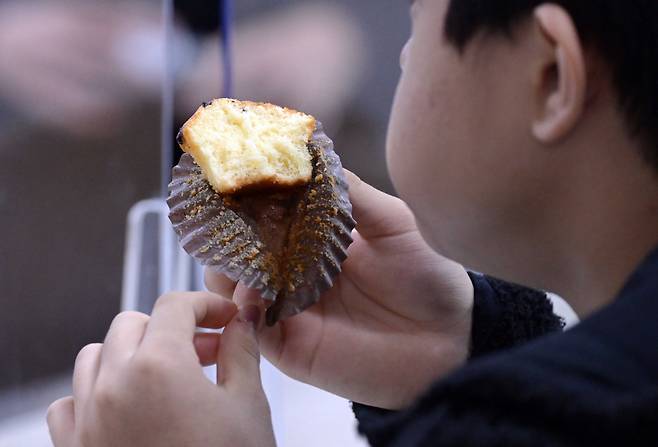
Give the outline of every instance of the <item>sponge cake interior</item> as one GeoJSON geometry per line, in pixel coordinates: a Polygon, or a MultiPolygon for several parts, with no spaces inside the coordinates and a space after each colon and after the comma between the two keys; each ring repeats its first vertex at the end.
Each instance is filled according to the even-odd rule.
{"type": "Polygon", "coordinates": [[[227,99],[217,99],[200,107],[182,128],[178,139],[182,149],[191,154],[214,189],[220,193],[235,193],[242,190],[293,186],[308,183],[312,175],[312,160],[307,146],[315,130],[316,122],[312,116],[289,109],[269,104],[227,99]]]}

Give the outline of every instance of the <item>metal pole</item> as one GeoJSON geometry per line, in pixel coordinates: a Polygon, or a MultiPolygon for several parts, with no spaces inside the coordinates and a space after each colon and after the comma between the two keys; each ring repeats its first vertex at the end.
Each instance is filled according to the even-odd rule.
{"type": "Polygon", "coordinates": [[[162,76],[161,107],[161,151],[160,194],[162,198],[168,197],[168,185],[170,180],[173,163],[173,141],[174,101],[174,86],[175,80],[173,47],[174,21],[174,9],[173,0],[163,0],[162,12],[163,20],[163,57],[164,67],[162,76]]]}

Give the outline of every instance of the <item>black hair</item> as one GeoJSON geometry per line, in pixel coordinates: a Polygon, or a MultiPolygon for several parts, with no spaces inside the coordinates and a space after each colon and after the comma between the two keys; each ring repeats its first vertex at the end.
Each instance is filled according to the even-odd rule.
{"type": "MultiPolygon", "coordinates": [[[[641,139],[643,157],[658,171],[658,0],[550,0],[564,8],[572,17],[584,46],[594,51],[608,64],[620,106],[631,134],[641,139]]],[[[479,31],[511,35],[512,27],[530,15],[537,6],[548,2],[545,0],[450,0],[445,23],[445,37],[461,51],[479,31]]]]}

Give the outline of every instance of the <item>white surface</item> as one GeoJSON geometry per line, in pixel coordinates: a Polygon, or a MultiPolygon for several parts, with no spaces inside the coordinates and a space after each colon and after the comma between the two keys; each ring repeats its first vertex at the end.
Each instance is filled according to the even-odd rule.
{"type": "Polygon", "coordinates": [[[355,419],[348,401],[315,388],[290,379],[279,372],[265,361],[262,366],[264,386],[268,397],[277,397],[269,400],[273,403],[272,408],[273,422],[278,446],[283,447],[360,447],[369,445],[357,433],[355,419]]]}
{"type": "Polygon", "coordinates": [[[45,409],[32,412],[28,414],[15,417],[0,422],[0,447],[48,447],[52,446],[45,421],[45,409]]]}

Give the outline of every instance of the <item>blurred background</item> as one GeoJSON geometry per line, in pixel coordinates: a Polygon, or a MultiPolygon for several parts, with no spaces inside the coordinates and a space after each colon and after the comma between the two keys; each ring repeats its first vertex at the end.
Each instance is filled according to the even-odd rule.
{"type": "MultiPolygon", "coordinates": [[[[162,3],[157,0],[0,0],[0,447],[50,446],[43,417],[50,401],[69,393],[71,368],[77,352],[88,343],[101,341],[112,318],[120,310],[125,253],[132,248],[126,239],[128,212],[138,202],[161,194],[161,133],[171,139],[166,127],[176,128],[205,100],[221,96],[223,82],[219,22],[220,12],[217,0],[190,0],[175,2],[170,37],[173,119],[162,130],[162,80],[166,61],[162,3]]],[[[380,188],[390,191],[384,160],[384,142],[387,119],[399,71],[399,52],[408,34],[408,2],[372,0],[236,0],[232,8],[234,97],[276,103],[309,112],[323,122],[345,166],[380,188]]],[[[277,402],[273,410],[279,446],[361,446],[347,402],[268,372],[268,392],[277,402]]],[[[159,268],[153,258],[146,257],[139,270],[145,275],[159,268]]]]}

